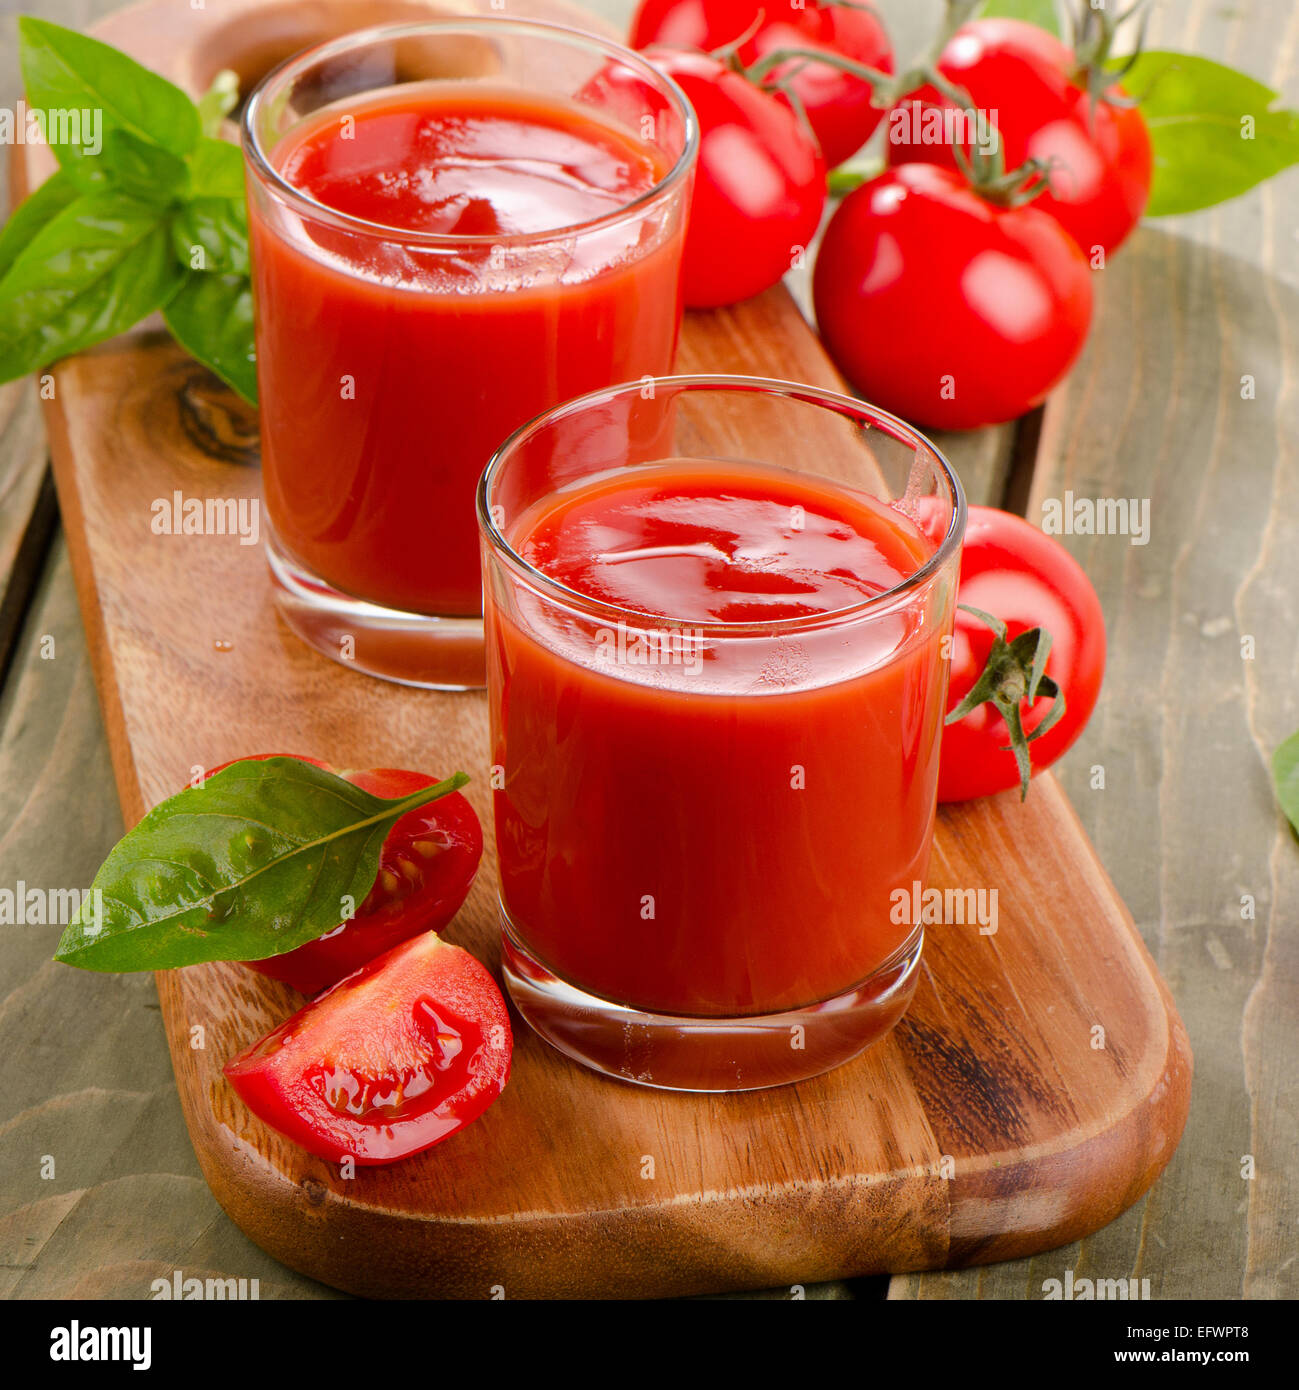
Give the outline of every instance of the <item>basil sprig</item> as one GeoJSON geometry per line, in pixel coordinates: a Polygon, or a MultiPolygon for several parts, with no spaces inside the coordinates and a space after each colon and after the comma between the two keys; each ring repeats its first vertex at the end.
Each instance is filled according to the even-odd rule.
{"type": "Polygon", "coordinates": [[[1299,112],[1277,107],[1278,94],[1255,79],[1207,58],[1169,51],[1144,51],[1123,79],[1126,90],[1138,100],[1150,134],[1154,163],[1151,199],[1146,215],[1159,216],[1195,211],[1234,198],[1299,161],[1299,112]]]}
{"type": "Polygon", "coordinates": [[[13,214],[0,236],[0,382],[14,379],[122,332],[159,308],[175,337],[249,402],[256,402],[246,211],[241,152],[215,135],[238,96],[233,73],[221,73],[197,105],[186,93],[106,44],[41,19],[19,19],[21,66],[30,110],[89,113],[96,121],[44,121],[45,135],[61,167],[13,214]]]}
{"type": "Polygon", "coordinates": [[[398,800],[380,798],[328,771],[291,757],[237,762],[154,807],[112,850],[61,939],[54,959],[89,970],[115,972],[167,969],[215,960],[259,960],[287,952],[334,929],[360,905],[376,880],[383,841],[401,815],[457,790],[470,779],[462,772],[398,800]]]}

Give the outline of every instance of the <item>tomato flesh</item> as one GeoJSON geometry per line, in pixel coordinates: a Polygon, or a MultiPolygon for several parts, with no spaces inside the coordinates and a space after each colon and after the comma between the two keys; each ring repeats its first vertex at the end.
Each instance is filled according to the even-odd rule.
{"type": "MultiPolygon", "coordinates": [[[[376,881],[354,916],[330,933],[282,955],[248,963],[253,968],[310,995],[320,992],[380,953],[419,932],[440,930],[457,914],[474,882],[483,847],[481,825],[473,808],[460,793],[455,792],[401,816],[383,844],[376,881]]],[[[393,768],[340,774],[370,793],[390,800],[405,796],[440,780],[425,774],[393,768]]]]}
{"type": "MultiPolygon", "coordinates": [[[[245,963],[257,972],[285,982],[307,995],[317,994],[389,948],[421,931],[439,932],[460,910],[475,878],[483,847],[481,824],[474,809],[460,793],[450,794],[399,818],[383,844],[376,881],[354,915],[330,932],[285,954],[245,963]]],[[[377,797],[398,800],[440,780],[424,773],[397,769],[376,769],[338,774],[377,797]]],[[[263,754],[233,761],[293,757],[330,771],[328,763],[294,754],[263,754]]],[[[209,776],[232,764],[228,762],[212,770],[209,776]]]]}
{"type": "Polygon", "coordinates": [[[350,1155],[360,1165],[377,1165],[405,1158],[439,1143],[477,1118],[498,1097],[509,1076],[512,1042],[507,1008],[492,975],[471,954],[424,932],[367,963],[225,1065],[225,1075],[252,1112],[313,1155],[338,1163],[350,1155]]]}

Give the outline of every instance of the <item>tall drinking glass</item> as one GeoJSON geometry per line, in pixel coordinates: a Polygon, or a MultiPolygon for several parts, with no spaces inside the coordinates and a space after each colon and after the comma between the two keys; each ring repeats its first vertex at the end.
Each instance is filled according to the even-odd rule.
{"type": "Polygon", "coordinates": [[[681,321],[680,262],[697,139],[694,119],[679,89],[636,54],[601,38],[549,24],[479,16],[369,29],[313,47],[272,71],[250,97],[244,120],[269,558],[281,611],[298,634],[327,655],[371,673],[414,684],[458,689],[483,684],[481,590],[473,501],[476,480],[500,440],[538,411],[595,387],[671,369],[681,321]]]}
{"type": "Polygon", "coordinates": [[[744,1090],[801,1079],[845,1061],[893,1026],[911,998],[924,935],[911,907],[925,881],[934,825],[938,761],[965,504],[959,481],[937,448],[900,420],[857,400],[803,386],[756,379],[698,376],[626,384],[556,407],[520,430],[494,455],[480,486],[495,822],[506,982],[520,1012],[543,1037],[584,1064],[629,1081],[671,1089],[744,1090]]]}

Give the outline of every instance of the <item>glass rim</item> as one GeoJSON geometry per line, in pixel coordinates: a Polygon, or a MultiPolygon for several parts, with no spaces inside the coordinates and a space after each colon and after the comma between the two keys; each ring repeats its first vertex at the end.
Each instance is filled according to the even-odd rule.
{"type": "Polygon", "coordinates": [[[797,617],[756,621],[689,620],[649,613],[592,597],[557,580],[523,558],[492,519],[488,493],[498,473],[521,444],[550,424],[581,412],[598,403],[643,390],[647,379],[620,383],[583,394],[541,412],[515,430],[493,453],[480,478],[476,495],[476,511],[481,536],[510,568],[542,594],[584,611],[610,617],[627,627],[658,628],[666,625],[716,636],[776,635],[811,630],[867,618],[892,611],[915,591],[925,587],[959,552],[966,525],[967,503],[963,485],[948,458],[927,436],[897,416],[864,400],[820,387],[778,379],[726,373],[693,373],[649,378],[655,388],[726,391],[777,396],[814,406],[830,408],[865,429],[879,429],[899,442],[930,455],[952,491],[951,511],[944,537],[924,563],[887,590],[845,607],[797,617]]]}
{"type": "Polygon", "coordinates": [[[319,42],[286,57],[256,82],[240,118],[241,144],[245,160],[259,180],[296,209],[339,229],[402,244],[445,248],[484,245],[526,246],[604,228],[630,218],[674,189],[693,167],[699,144],[699,128],[692,106],[677,82],[620,41],[549,21],[478,15],[376,25],[319,42]],[[682,120],[684,138],[681,152],[672,165],[651,187],[614,210],[587,220],[533,232],[506,234],[452,234],[401,228],[342,213],[296,187],[275,168],[255,126],[273,86],[281,87],[311,66],[372,43],[451,31],[489,33],[506,29],[527,35],[563,39],[576,47],[585,46],[612,56],[655,84],[675,106],[682,120]]]}

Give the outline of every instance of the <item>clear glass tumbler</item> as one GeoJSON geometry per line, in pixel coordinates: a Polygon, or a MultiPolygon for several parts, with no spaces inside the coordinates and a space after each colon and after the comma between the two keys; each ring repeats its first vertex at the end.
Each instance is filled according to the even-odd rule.
{"type": "Polygon", "coordinates": [[[926,878],[935,814],[938,760],[965,506],[960,482],[937,448],[904,422],[857,400],[788,382],[696,375],[625,384],[555,407],[514,434],[493,457],[480,484],[494,808],[506,985],[523,1016],[549,1042],[587,1066],[645,1086],[706,1091],[753,1089],[813,1076],[854,1056],[896,1023],[912,995],[924,935],[912,909],[926,878]]]}
{"type": "Polygon", "coordinates": [[[697,140],[694,118],[680,90],[642,58],[613,42],[551,24],[476,16],[370,29],[313,47],[271,71],[251,96],[244,117],[269,559],[281,611],[297,633],[324,653],[360,670],[412,684],[454,689],[483,684],[481,595],[473,489],[500,440],[539,411],[597,386],[671,370],[681,323],[680,262],[697,140]]]}

